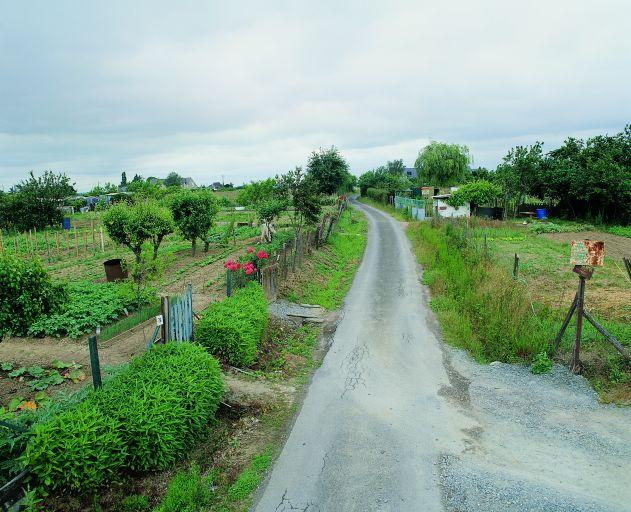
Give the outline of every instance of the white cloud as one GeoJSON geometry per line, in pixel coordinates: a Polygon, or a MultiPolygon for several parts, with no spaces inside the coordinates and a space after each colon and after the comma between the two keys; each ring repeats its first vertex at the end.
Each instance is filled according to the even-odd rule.
{"type": "Polygon", "coordinates": [[[0,22],[0,99],[0,186],[8,186],[31,170],[56,169],[70,173],[82,189],[97,181],[118,180],[121,170],[157,176],[174,169],[201,182],[216,181],[222,174],[236,182],[267,176],[304,164],[311,150],[335,144],[343,151],[356,173],[398,157],[411,166],[420,147],[430,138],[470,145],[476,164],[494,167],[512,144],[544,140],[550,148],[567,136],[618,130],[630,121],[631,89],[631,7],[626,1],[529,1],[517,3],[498,0],[430,2],[297,2],[245,3],[201,2],[189,0],[173,8],[169,2],[112,2],[107,4],[45,3],[10,6],[0,22]]]}

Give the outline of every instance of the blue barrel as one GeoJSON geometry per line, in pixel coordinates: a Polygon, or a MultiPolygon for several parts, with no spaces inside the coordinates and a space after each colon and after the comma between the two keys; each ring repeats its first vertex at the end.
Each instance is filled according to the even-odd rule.
{"type": "Polygon", "coordinates": [[[68,217],[62,219],[62,228],[65,230],[70,230],[71,228],[71,219],[68,217]]]}
{"type": "Polygon", "coordinates": [[[536,209],[536,215],[538,219],[546,219],[547,217],[547,212],[545,208],[540,208],[542,209],[536,209]]]}

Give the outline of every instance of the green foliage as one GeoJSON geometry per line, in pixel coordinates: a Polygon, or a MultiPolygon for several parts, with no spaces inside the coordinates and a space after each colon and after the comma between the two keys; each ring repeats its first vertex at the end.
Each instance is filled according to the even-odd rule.
{"type": "Polygon", "coordinates": [[[473,240],[466,240],[463,235],[464,227],[454,227],[450,222],[434,227],[429,223],[419,223],[410,227],[408,234],[424,267],[424,280],[429,283],[434,296],[432,304],[441,323],[443,334],[448,342],[468,350],[481,362],[498,360],[508,362],[527,360],[546,350],[549,333],[547,322],[534,316],[525,285],[513,279],[506,270],[495,265],[485,257],[481,248],[476,246],[473,240]]]}
{"type": "Polygon", "coordinates": [[[466,183],[453,192],[446,201],[450,206],[457,208],[463,205],[467,202],[473,205],[480,206],[493,204],[502,195],[502,189],[497,185],[485,180],[479,180],[466,183]]]}
{"type": "Polygon", "coordinates": [[[33,428],[32,436],[28,443],[22,460],[38,478],[39,482],[47,488],[76,491],[88,491],[96,488],[106,480],[114,479],[123,465],[126,454],[126,448],[121,435],[122,425],[115,419],[105,416],[93,404],[87,403],[59,415],[48,422],[36,424],[33,428]]]}
{"type": "Polygon", "coordinates": [[[242,206],[252,206],[256,207],[259,203],[270,200],[279,198],[278,195],[279,193],[277,181],[271,177],[265,180],[252,182],[241,189],[236,196],[235,202],[242,206]]]}
{"type": "Polygon", "coordinates": [[[0,258],[0,335],[10,333],[17,335],[24,335],[31,324],[44,315],[52,314],[58,310],[67,298],[67,294],[62,286],[53,283],[48,274],[37,260],[19,259],[5,252],[0,258]]]}
{"type": "Polygon", "coordinates": [[[271,199],[258,203],[256,208],[257,214],[260,221],[270,223],[272,222],[286,210],[287,206],[286,201],[278,199],[271,199]]]}
{"type": "Polygon", "coordinates": [[[324,194],[342,193],[350,190],[349,186],[353,181],[349,171],[349,166],[336,147],[314,151],[310,157],[307,167],[307,172],[310,177],[314,179],[316,183],[317,191],[324,194]]]}
{"type": "Polygon", "coordinates": [[[256,456],[245,470],[240,474],[236,480],[228,489],[227,496],[230,500],[239,501],[249,497],[252,492],[258,487],[262,477],[267,469],[271,465],[273,458],[273,446],[268,446],[263,453],[256,456]]]}
{"type": "Polygon", "coordinates": [[[125,498],[122,503],[122,508],[123,512],[147,512],[149,509],[149,501],[147,496],[141,494],[139,495],[132,495],[125,498]]]}
{"type": "Polygon", "coordinates": [[[163,184],[167,187],[178,187],[182,185],[183,179],[177,172],[172,172],[168,174],[167,178],[163,180],[163,184]]]}
{"type": "MultiPolygon", "coordinates": [[[[404,175],[405,169],[402,160],[395,160],[361,175],[358,181],[360,192],[362,196],[367,196],[370,188],[379,189],[391,194],[401,190],[407,190],[411,188],[412,182],[404,175]]],[[[374,197],[368,196],[377,201],[382,200],[374,197]]]]}
{"type": "Polygon", "coordinates": [[[170,343],[158,346],[131,361],[129,365],[117,371],[98,391],[86,390],[79,402],[73,400],[56,406],[61,412],[48,409],[35,425],[34,434],[29,441],[23,461],[31,466],[38,480],[45,488],[79,490],[90,489],[116,477],[119,469],[142,471],[165,468],[171,465],[189,449],[216,412],[223,389],[219,364],[201,347],[191,343],[170,343]],[[66,462],[62,460],[65,452],[66,462]]]}
{"type": "Polygon", "coordinates": [[[631,238],[631,225],[629,226],[611,226],[606,228],[607,232],[612,234],[624,237],[631,238]]]}
{"type": "Polygon", "coordinates": [[[268,322],[267,302],[261,286],[255,282],[250,282],[244,287],[236,290],[232,296],[210,305],[203,313],[195,333],[195,339],[208,349],[211,353],[237,367],[246,367],[254,362],[258,346],[263,339],[268,322]]]}
{"type": "Polygon", "coordinates": [[[11,193],[5,194],[0,194],[0,228],[13,229],[20,231],[58,225],[63,217],[63,213],[58,207],[62,200],[76,192],[68,177],[64,173],[56,174],[47,170],[42,176],[35,177],[32,171],[27,179],[22,181],[16,185],[11,193]]]}
{"type": "Polygon", "coordinates": [[[289,197],[291,206],[292,224],[296,231],[305,226],[316,224],[320,219],[322,208],[322,204],[319,189],[319,185],[315,177],[311,174],[305,175],[300,167],[296,167],[295,169],[277,178],[280,190],[279,194],[283,197],[289,197]]]}
{"type": "Polygon", "coordinates": [[[461,146],[454,144],[450,144],[433,141],[420,151],[415,163],[416,168],[419,181],[422,185],[426,185],[442,187],[456,185],[464,181],[468,171],[468,167],[471,161],[469,150],[466,146],[461,146]]]}
{"type": "Polygon", "coordinates": [[[375,201],[380,202],[378,203],[388,204],[389,195],[389,191],[384,189],[372,188],[368,188],[364,195],[375,201]]]}
{"type": "Polygon", "coordinates": [[[110,236],[115,242],[126,246],[134,253],[137,263],[141,262],[142,245],[147,241],[151,241],[154,247],[153,258],[157,259],[158,249],[164,237],[175,230],[175,226],[171,213],[167,208],[163,207],[152,201],[148,201],[129,205],[122,203],[113,206],[103,215],[103,222],[110,236]]]}
{"type": "Polygon", "coordinates": [[[567,223],[560,224],[551,222],[537,222],[529,225],[529,230],[537,234],[546,233],[578,232],[583,231],[587,229],[593,228],[593,226],[585,225],[581,224],[567,223]]]}
{"type": "Polygon", "coordinates": [[[104,195],[110,193],[114,193],[118,191],[117,186],[111,183],[107,182],[102,186],[98,184],[90,190],[87,194],[89,196],[99,196],[104,195]]]}
{"type": "Polygon", "coordinates": [[[167,491],[161,503],[155,510],[155,512],[200,512],[212,503],[212,495],[210,491],[212,480],[202,478],[198,465],[193,465],[187,472],[179,471],[168,484],[167,491]]]}
{"type": "Polygon", "coordinates": [[[205,241],[207,235],[213,224],[214,218],[219,209],[217,201],[212,192],[204,190],[198,191],[183,191],[172,197],[170,205],[175,223],[186,240],[190,240],[192,244],[192,252],[195,256],[196,242],[198,238],[205,241]]]}
{"type": "Polygon", "coordinates": [[[530,369],[533,374],[541,374],[550,372],[553,366],[552,362],[549,358],[547,352],[544,351],[534,356],[530,369]]]}
{"type": "Polygon", "coordinates": [[[77,281],[66,285],[69,299],[56,312],[41,316],[36,320],[32,322],[28,330],[28,334],[35,337],[48,336],[68,336],[76,338],[87,332],[94,331],[97,326],[104,326],[136,308],[139,303],[147,303],[154,299],[154,291],[150,289],[144,289],[139,297],[131,282],[119,283],[94,283],[87,281],[77,281]]]}

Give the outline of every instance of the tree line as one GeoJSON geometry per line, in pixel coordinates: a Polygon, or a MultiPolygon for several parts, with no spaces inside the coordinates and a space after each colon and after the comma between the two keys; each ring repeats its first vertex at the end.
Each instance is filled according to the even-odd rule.
{"type": "Polygon", "coordinates": [[[598,135],[584,140],[572,137],[567,138],[561,147],[544,153],[543,142],[511,148],[494,171],[482,167],[472,168],[472,159],[466,146],[433,141],[419,152],[415,165],[417,179],[411,180],[405,175],[403,161],[396,160],[362,174],[358,181],[362,195],[392,194],[397,191],[423,186],[440,187],[460,186],[451,201],[455,207],[467,201],[478,205],[500,203],[512,208],[513,215],[519,206],[530,197],[554,205],[559,215],[599,222],[631,223],[631,125],[627,125],[621,132],[611,135],[598,135]]]}

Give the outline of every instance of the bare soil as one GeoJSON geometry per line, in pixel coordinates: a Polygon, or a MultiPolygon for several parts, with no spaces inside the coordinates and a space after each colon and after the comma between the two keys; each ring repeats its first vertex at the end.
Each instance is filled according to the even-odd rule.
{"type": "Polygon", "coordinates": [[[623,237],[617,235],[596,231],[580,231],[582,232],[558,233],[547,233],[543,235],[547,238],[559,242],[568,243],[573,240],[581,240],[585,239],[605,241],[605,256],[618,261],[624,257],[631,257],[631,238],[623,237]]]}

